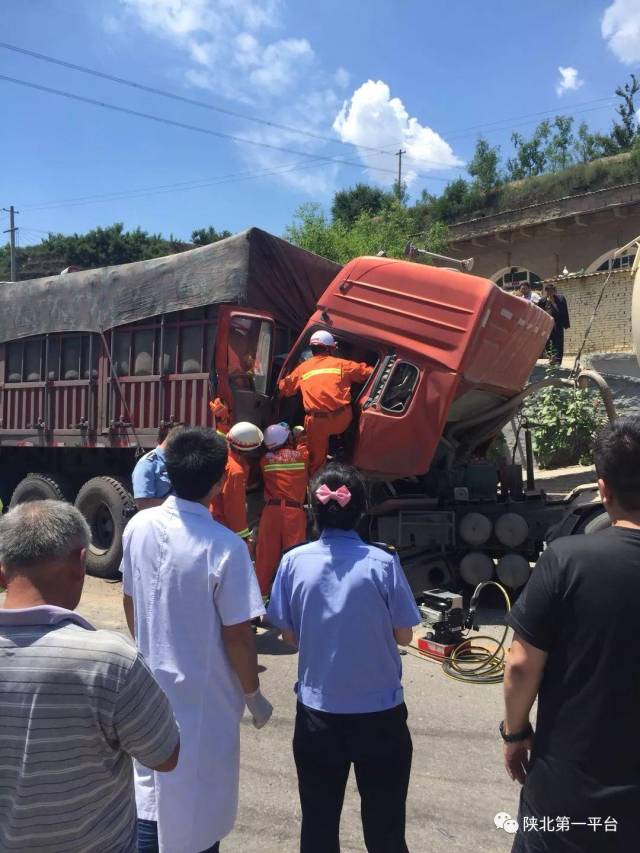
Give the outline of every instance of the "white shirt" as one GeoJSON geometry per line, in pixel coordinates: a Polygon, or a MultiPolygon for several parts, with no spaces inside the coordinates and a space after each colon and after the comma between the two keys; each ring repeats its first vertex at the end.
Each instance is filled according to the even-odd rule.
{"type": "Polygon", "coordinates": [[[245,542],[214,520],[203,505],[170,496],[162,505],[138,513],[127,526],[123,539],[123,591],[134,599],[136,642],[148,665],[171,702],[182,735],[178,767],[170,773],[156,773],[136,764],[136,798],[139,818],[158,821],[160,850],[169,853],[195,853],[215,844],[232,830],[237,812],[239,776],[239,723],[244,711],[243,691],[226,655],[221,636],[221,626],[241,623],[264,613],[260,592],[245,542]]]}

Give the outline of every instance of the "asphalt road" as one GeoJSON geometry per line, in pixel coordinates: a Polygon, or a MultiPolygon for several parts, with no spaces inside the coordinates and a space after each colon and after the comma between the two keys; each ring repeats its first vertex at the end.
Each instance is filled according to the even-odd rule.
{"type": "MultiPolygon", "coordinates": [[[[493,824],[495,813],[503,811],[516,815],[518,788],[506,776],[501,765],[501,751],[497,725],[502,716],[501,685],[475,686],[460,684],[445,677],[438,666],[413,656],[404,656],[404,683],[414,748],[413,772],[408,800],[407,842],[412,853],[508,853],[512,838],[493,824]]],[[[295,770],[291,750],[295,702],[293,691],[297,659],[272,632],[260,632],[258,639],[263,690],[276,709],[269,725],[258,733],[246,717],[242,725],[241,788],[239,814],[235,830],[222,844],[223,853],[294,853],[298,848],[300,814],[295,770]]],[[[120,584],[88,578],[79,611],[96,626],[127,632],[122,614],[120,584]]],[[[342,850],[349,853],[365,851],[361,830],[357,790],[351,777],[344,808],[341,833],[342,850]]]]}

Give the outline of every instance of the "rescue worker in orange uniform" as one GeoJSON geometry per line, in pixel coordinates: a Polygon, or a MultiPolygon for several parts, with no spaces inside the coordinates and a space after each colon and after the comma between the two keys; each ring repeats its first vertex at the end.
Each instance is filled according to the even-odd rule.
{"type": "Polygon", "coordinates": [[[224,483],[221,490],[210,506],[210,510],[215,520],[223,524],[246,541],[251,553],[253,552],[253,543],[247,517],[246,492],[250,465],[247,454],[261,447],[263,440],[263,434],[259,428],[249,422],[239,422],[230,429],[226,436],[229,447],[229,451],[224,483]]]}
{"type": "Polygon", "coordinates": [[[210,401],[208,405],[214,417],[215,427],[216,431],[220,434],[226,436],[231,426],[230,412],[226,404],[218,397],[210,401]]]}
{"type": "Polygon", "coordinates": [[[306,541],[307,521],[304,504],[309,479],[308,452],[305,446],[295,447],[291,431],[286,423],[278,423],[265,429],[264,440],[267,450],[260,462],[264,483],[264,493],[265,505],[261,516],[258,537],[256,560],[256,571],[262,595],[267,597],[283,552],[306,541]]]}
{"type": "Polygon", "coordinates": [[[336,355],[337,344],[332,334],[324,329],[312,333],[310,344],[313,356],[298,366],[279,382],[279,392],[288,398],[300,390],[305,411],[304,425],[310,457],[310,475],[314,474],[326,461],[330,436],[342,434],[352,422],[351,395],[351,383],[366,381],[374,369],[365,363],[358,363],[341,358],[336,355]]]}

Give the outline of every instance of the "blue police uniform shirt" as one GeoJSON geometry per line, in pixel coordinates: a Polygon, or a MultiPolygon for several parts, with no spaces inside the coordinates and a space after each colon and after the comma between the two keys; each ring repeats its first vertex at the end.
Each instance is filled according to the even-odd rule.
{"type": "Polygon", "coordinates": [[[297,636],[299,646],[298,679],[295,689],[299,702],[310,708],[332,713],[363,713],[383,711],[403,703],[402,666],[392,629],[417,625],[422,619],[397,556],[364,542],[356,532],[325,528],[318,540],[295,548],[284,555],[273,586],[267,615],[270,623],[297,636]]]}
{"type": "Polygon", "coordinates": [[[159,446],[140,457],[134,468],[132,475],[133,493],[134,499],[143,498],[165,498],[173,489],[167,473],[164,452],[159,446]]]}

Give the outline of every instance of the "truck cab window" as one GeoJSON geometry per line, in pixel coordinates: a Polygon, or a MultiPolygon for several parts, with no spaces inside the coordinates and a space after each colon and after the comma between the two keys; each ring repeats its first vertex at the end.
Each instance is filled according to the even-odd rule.
{"type": "Polygon", "coordinates": [[[238,390],[250,390],[262,394],[267,394],[268,371],[272,346],[273,332],[272,324],[262,319],[243,316],[233,316],[230,323],[228,357],[229,380],[232,387],[238,390]]]}
{"type": "Polygon", "coordinates": [[[397,362],[387,382],[380,404],[383,410],[395,414],[400,414],[406,411],[412,398],[419,376],[419,370],[413,365],[406,362],[397,362]]]}

